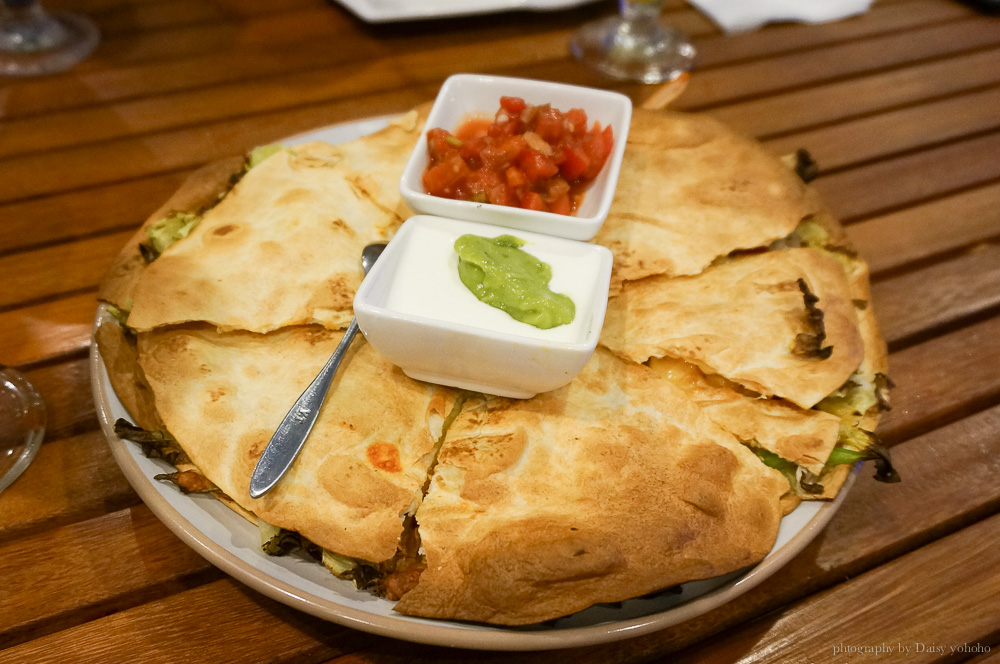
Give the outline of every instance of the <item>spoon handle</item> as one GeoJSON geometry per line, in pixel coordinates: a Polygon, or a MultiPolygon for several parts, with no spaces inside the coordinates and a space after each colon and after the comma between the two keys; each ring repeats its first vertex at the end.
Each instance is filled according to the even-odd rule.
{"type": "Polygon", "coordinates": [[[256,465],[251,478],[249,491],[251,498],[258,498],[274,487],[290,467],[303,445],[314,425],[330,385],[345,354],[359,329],[356,320],[352,319],[339,345],[316,377],[297,400],[276,430],[256,465]]]}

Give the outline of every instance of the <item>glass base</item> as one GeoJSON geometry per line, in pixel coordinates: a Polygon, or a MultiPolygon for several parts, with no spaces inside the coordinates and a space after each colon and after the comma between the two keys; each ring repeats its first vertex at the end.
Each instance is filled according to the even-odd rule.
{"type": "Polygon", "coordinates": [[[695,55],[695,48],[682,33],[657,21],[649,22],[627,21],[620,16],[613,16],[606,19],[585,24],[573,36],[570,43],[570,52],[582,62],[613,78],[653,84],[674,80],[691,69],[695,55]]]}
{"type": "Polygon", "coordinates": [[[36,455],[44,436],[46,421],[46,412],[44,403],[35,389],[27,379],[17,371],[0,366],[0,492],[10,486],[28,466],[36,455]]]}
{"type": "Polygon", "coordinates": [[[99,41],[98,28],[88,19],[75,14],[51,13],[37,20],[6,19],[0,22],[0,74],[11,76],[31,76],[55,73],[68,69],[91,54],[99,41]]]}

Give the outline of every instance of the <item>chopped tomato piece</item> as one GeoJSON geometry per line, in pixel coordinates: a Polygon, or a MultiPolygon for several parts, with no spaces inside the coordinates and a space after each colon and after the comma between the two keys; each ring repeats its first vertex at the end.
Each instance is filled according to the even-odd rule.
{"type": "Polygon", "coordinates": [[[534,181],[544,178],[550,177],[558,173],[558,168],[550,159],[546,157],[539,151],[529,148],[521,153],[517,159],[517,165],[525,174],[529,180],[534,181]]]}
{"type": "Polygon", "coordinates": [[[587,114],[581,109],[572,109],[566,113],[566,118],[571,128],[571,133],[576,137],[583,137],[587,132],[587,114]]]}
{"type": "Polygon", "coordinates": [[[506,170],[505,177],[508,184],[512,187],[516,187],[524,185],[528,183],[528,180],[524,172],[516,167],[512,166],[506,170]]]}
{"type": "Polygon", "coordinates": [[[551,204],[551,211],[558,214],[568,215],[572,213],[572,208],[569,195],[565,193],[551,204]]]}
{"type": "Polygon", "coordinates": [[[535,132],[544,140],[550,144],[558,143],[564,132],[564,127],[562,117],[559,111],[550,107],[539,112],[535,124],[535,132]]]}
{"type": "Polygon", "coordinates": [[[521,207],[527,209],[542,211],[549,211],[548,208],[540,194],[532,191],[525,194],[521,202],[521,207]]]}
{"type": "Polygon", "coordinates": [[[524,99],[517,97],[512,97],[502,96],[500,99],[500,107],[512,115],[520,115],[523,110],[528,106],[524,99]]]}
{"type": "Polygon", "coordinates": [[[423,178],[423,183],[426,190],[433,195],[447,195],[452,187],[468,177],[472,173],[461,156],[455,153],[447,160],[425,171],[423,178]]]}
{"type": "MultiPolygon", "coordinates": [[[[486,118],[474,118],[466,121],[456,129],[454,135],[462,141],[479,138],[486,136],[493,120],[486,118]]],[[[430,137],[430,130],[427,135],[430,137]]]]}
{"type": "Polygon", "coordinates": [[[438,128],[428,130],[428,149],[432,160],[444,160],[447,156],[449,152],[454,152],[455,148],[447,140],[450,135],[446,130],[438,128]]]}
{"type": "Polygon", "coordinates": [[[593,180],[598,175],[611,151],[613,144],[612,129],[609,125],[601,132],[599,125],[595,125],[595,130],[586,137],[583,144],[584,149],[590,159],[590,163],[583,173],[582,177],[588,180],[593,180]]]}
{"type": "Polygon", "coordinates": [[[590,164],[590,158],[582,149],[575,147],[564,147],[562,152],[563,156],[563,160],[560,166],[560,171],[564,178],[568,180],[573,180],[578,178],[586,171],[590,164]]]}

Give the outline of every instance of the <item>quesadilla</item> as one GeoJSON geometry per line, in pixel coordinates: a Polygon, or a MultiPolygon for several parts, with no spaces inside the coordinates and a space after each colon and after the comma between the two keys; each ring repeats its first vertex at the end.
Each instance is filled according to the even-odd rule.
{"type": "Polygon", "coordinates": [[[298,532],[317,545],[345,556],[378,563],[394,556],[403,528],[403,516],[416,508],[434,447],[456,394],[451,390],[412,381],[360,340],[350,347],[313,431],[295,463],[277,487],[257,501],[249,497],[249,480],[257,460],[287,411],[332,353],[343,334],[318,327],[292,327],[265,335],[243,332],[221,333],[204,326],[192,328],[171,328],[138,335],[139,362],[153,391],[157,409],[168,431],[182,446],[193,464],[228,497],[270,524],[298,532]]]}
{"type": "Polygon", "coordinates": [[[771,549],[781,516],[779,498],[789,489],[786,481],[708,419],[684,393],[646,367],[622,360],[599,348],[582,373],[567,386],[525,401],[488,397],[461,413],[448,430],[427,495],[416,514],[427,566],[416,585],[396,606],[403,613],[505,624],[529,624],[564,615],[599,602],[619,601],[686,581],[715,576],[754,563],[771,549]]]}
{"type": "Polygon", "coordinates": [[[675,276],[697,274],[719,257],[737,250],[764,246],[791,233],[803,218],[815,211],[815,200],[807,197],[803,181],[756,142],[742,136],[707,116],[635,109],[633,115],[615,197],[609,216],[593,241],[609,248],[616,257],[611,290],[615,293],[622,283],[652,275],[675,276]]]}
{"type": "Polygon", "coordinates": [[[122,327],[106,321],[96,335],[115,390],[142,430],[121,430],[179,468],[166,477],[187,490],[208,490],[261,527],[264,551],[274,554],[294,545],[321,549],[322,562],[333,572],[394,601],[403,614],[514,625],[530,624],[742,568],[764,558],[774,542],[780,518],[802,498],[833,498],[855,460],[876,458],[881,480],[895,477],[872,431],[886,403],[885,348],[870,308],[866,265],[851,254],[837,221],[797,176],[759,146],[705,117],[636,111],[613,210],[596,240],[615,253],[614,290],[599,348],[581,374],[563,388],[522,401],[464,393],[410,380],[366,344],[355,341],[302,454],[276,488],[259,500],[248,498],[249,475],[276,426],[340,339],[360,277],[360,247],[390,236],[409,213],[395,186],[427,114],[422,106],[375,134],[336,147],[316,142],[205,168],[153,216],[117,260],[101,291],[122,327]]]}
{"type": "Polygon", "coordinates": [[[390,238],[400,220],[373,203],[335,169],[312,158],[315,148],[307,144],[292,152],[280,150],[250,170],[227,196],[207,213],[183,241],[172,244],[141,273],[135,285],[130,325],[139,331],[191,321],[205,321],[223,329],[266,332],[286,326],[318,323],[334,329],[348,325],[353,295],[363,276],[357,257],[366,244],[390,238]]]}
{"type": "Polygon", "coordinates": [[[839,263],[808,247],[749,255],[709,268],[699,275],[674,279],[661,275],[626,284],[620,295],[610,299],[601,343],[613,351],[638,363],[653,357],[672,356],[692,362],[710,373],[717,373],[764,396],[778,395],[808,409],[843,384],[862,361],[864,349],[847,280],[839,263]]]}

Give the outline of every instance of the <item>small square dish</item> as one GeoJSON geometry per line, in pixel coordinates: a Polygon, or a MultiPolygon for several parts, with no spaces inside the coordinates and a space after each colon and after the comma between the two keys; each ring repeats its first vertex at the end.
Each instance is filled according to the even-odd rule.
{"type": "Polygon", "coordinates": [[[527,398],[565,385],[582,369],[596,348],[606,310],[612,262],[611,252],[604,247],[550,236],[479,223],[418,214],[406,220],[361,284],[354,301],[355,316],[362,332],[375,349],[414,379],[513,398],[527,398]],[[576,308],[571,322],[544,330],[514,319],[511,315],[479,300],[461,280],[458,269],[459,257],[454,247],[456,239],[467,234],[490,239],[509,234],[524,242],[522,249],[551,267],[550,291],[569,296],[576,308]]]}
{"type": "Polygon", "coordinates": [[[449,77],[442,87],[430,112],[423,132],[404,170],[400,183],[400,193],[412,209],[420,213],[487,223],[577,240],[589,240],[597,233],[608,214],[614,195],[624,153],[632,111],[631,99],[618,93],[598,89],[525,79],[482,75],[460,74],[449,77]],[[482,119],[492,120],[500,107],[500,97],[518,97],[531,106],[548,105],[565,113],[573,109],[583,109],[588,127],[597,122],[603,127],[612,127],[613,143],[603,167],[584,191],[582,200],[573,215],[569,215],[477,201],[460,200],[428,194],[422,177],[429,164],[428,132],[438,127],[452,133],[469,120],[482,119]]]}

